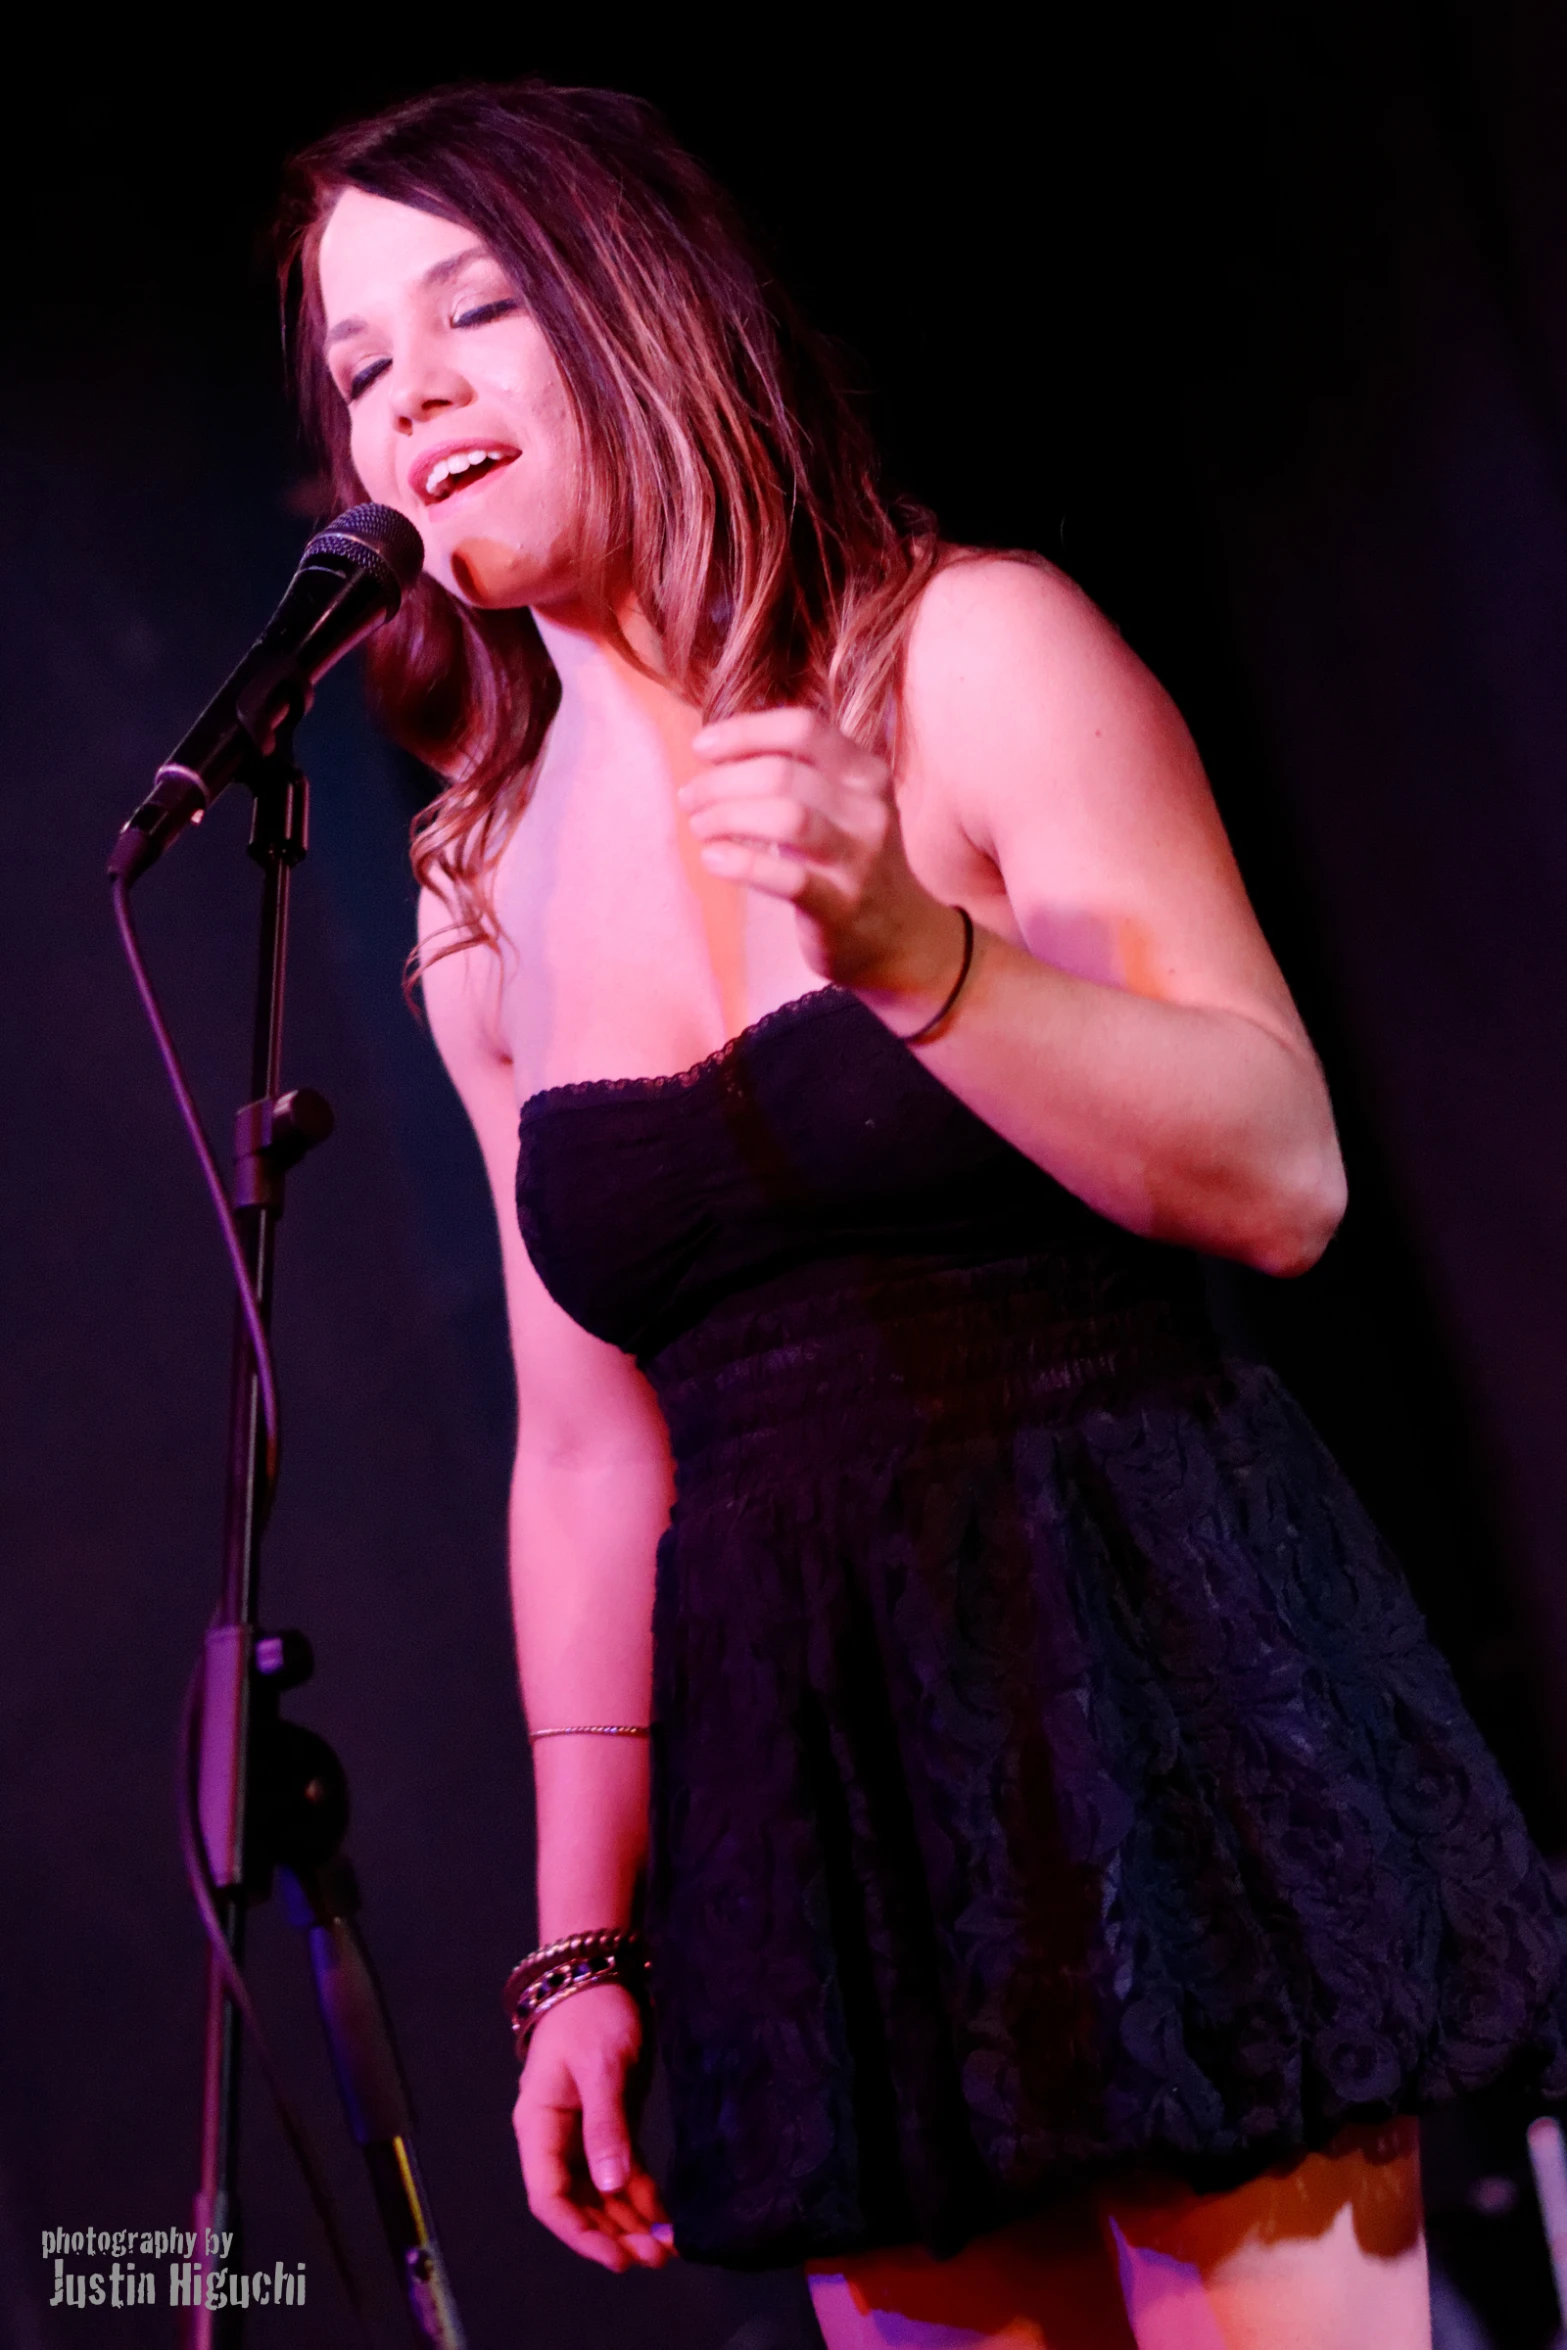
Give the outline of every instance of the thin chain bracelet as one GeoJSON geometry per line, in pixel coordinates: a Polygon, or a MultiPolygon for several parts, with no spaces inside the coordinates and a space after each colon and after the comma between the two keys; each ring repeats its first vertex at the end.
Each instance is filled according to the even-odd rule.
{"type": "Polygon", "coordinates": [[[547,1727],[529,1731],[530,1743],[553,1737],[588,1736],[646,1738],[652,1734],[649,1725],[591,1724],[547,1727]]]}

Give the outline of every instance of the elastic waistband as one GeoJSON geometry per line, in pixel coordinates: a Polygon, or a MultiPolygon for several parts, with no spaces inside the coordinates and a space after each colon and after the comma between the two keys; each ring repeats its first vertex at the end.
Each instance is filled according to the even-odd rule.
{"type": "Polygon", "coordinates": [[[804,1295],[796,1273],[772,1292],[757,1288],[735,1297],[646,1362],[667,1421],[682,1482],[731,1460],[738,1446],[755,1455],[775,1450],[786,1433],[799,1468],[901,1434],[960,1438],[1019,1420],[1062,1417],[1099,1398],[1125,1400],[1142,1386],[1210,1374],[1220,1363],[1195,1267],[1180,1263],[1159,1288],[1129,1277],[1124,1267],[1040,1257],[964,1264],[818,1266],[804,1295]]]}

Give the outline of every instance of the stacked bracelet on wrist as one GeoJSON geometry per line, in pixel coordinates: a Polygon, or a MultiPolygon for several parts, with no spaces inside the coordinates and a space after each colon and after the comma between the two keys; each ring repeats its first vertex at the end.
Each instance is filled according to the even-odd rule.
{"type": "Polygon", "coordinates": [[[519,2062],[525,2058],[532,2031],[546,2012],[578,1992],[604,1984],[619,1984],[646,2006],[647,1955],[640,1936],[632,1929],[604,1929],[567,1936],[528,1954],[510,1974],[503,1999],[519,2062]]]}

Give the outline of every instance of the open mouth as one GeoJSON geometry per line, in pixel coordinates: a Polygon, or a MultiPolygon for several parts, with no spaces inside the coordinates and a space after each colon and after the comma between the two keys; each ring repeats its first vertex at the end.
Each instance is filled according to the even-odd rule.
{"type": "Polygon", "coordinates": [[[444,452],[427,468],[418,484],[420,497],[428,504],[441,503],[513,461],[518,452],[514,449],[491,446],[474,445],[444,452]]]}

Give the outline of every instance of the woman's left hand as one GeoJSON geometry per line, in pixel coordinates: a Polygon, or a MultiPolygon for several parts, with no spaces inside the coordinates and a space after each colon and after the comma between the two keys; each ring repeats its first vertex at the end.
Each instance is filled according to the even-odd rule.
{"type": "Polygon", "coordinates": [[[682,786],[679,796],[705,867],[717,876],[793,901],[799,915],[807,960],[827,980],[868,993],[940,998],[950,983],[960,925],[953,911],[924,888],[907,863],[888,763],[858,747],[831,723],[803,707],[784,707],[709,724],[692,744],[707,771],[682,786]]]}

